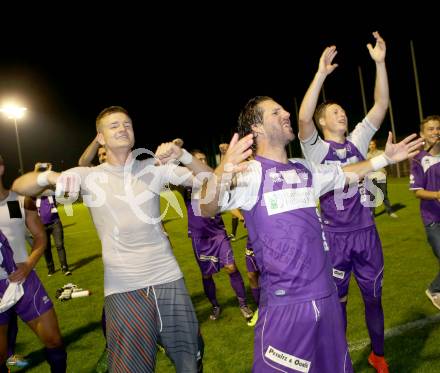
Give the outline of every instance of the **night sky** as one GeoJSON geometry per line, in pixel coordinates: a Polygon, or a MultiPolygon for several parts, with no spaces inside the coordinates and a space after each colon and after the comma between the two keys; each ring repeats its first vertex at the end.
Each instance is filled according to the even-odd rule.
{"type": "MultiPolygon", "coordinates": [[[[358,66],[362,67],[368,106],[372,106],[375,68],[365,45],[375,41],[370,32],[378,30],[387,42],[387,64],[397,137],[418,131],[419,117],[410,51],[410,39],[414,42],[418,68],[424,115],[440,114],[438,89],[440,82],[439,53],[440,33],[435,23],[425,22],[422,28],[406,18],[374,17],[375,9],[370,9],[371,14],[361,21],[355,18],[334,17],[324,11],[326,22],[319,21],[314,13],[294,13],[268,4],[264,8],[254,9],[253,14],[229,9],[196,9],[206,13],[202,18],[189,6],[164,4],[164,12],[144,12],[137,17],[116,7],[91,16],[83,9],[77,12],[63,11],[59,17],[43,18],[29,16],[1,24],[2,36],[0,67],[0,105],[12,98],[28,109],[25,117],[18,121],[25,169],[30,170],[36,161],[51,161],[57,170],[75,166],[79,156],[95,135],[95,118],[102,109],[111,105],[121,105],[128,110],[133,120],[137,146],[154,150],[160,142],[178,137],[184,138],[186,148],[200,148],[212,154],[219,143],[229,139],[235,127],[238,113],[247,100],[256,95],[270,95],[292,113],[292,125],[296,134],[295,99],[299,104],[317,68],[320,55],[326,46],[335,44],[339,52],[335,60],[340,66],[327,78],[325,85],[326,98],[338,101],[348,112],[350,127],[362,119],[363,109],[358,76],[358,66]],[[193,16],[178,16],[184,11],[193,16]],[[170,13],[166,6],[173,7],[174,12],[170,13]]],[[[9,179],[15,177],[18,171],[18,158],[15,133],[12,121],[0,115],[0,153],[6,159],[9,179]]],[[[388,115],[377,137],[382,140],[391,126],[388,115]]],[[[293,147],[295,155],[300,156],[296,139],[293,147]]]]}

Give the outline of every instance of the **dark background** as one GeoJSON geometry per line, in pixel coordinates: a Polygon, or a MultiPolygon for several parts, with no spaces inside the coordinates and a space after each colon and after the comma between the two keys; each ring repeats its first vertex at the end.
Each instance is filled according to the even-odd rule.
{"type": "MultiPolygon", "coordinates": [[[[357,3],[342,12],[351,12],[352,16],[346,16],[333,6],[311,3],[309,11],[295,9],[297,3],[252,3],[248,5],[221,7],[213,3],[208,7],[191,3],[162,3],[159,9],[146,2],[141,9],[106,5],[92,13],[87,5],[80,3],[76,9],[54,9],[43,15],[42,9],[16,9],[14,16],[5,17],[0,29],[2,33],[0,67],[0,104],[11,98],[28,108],[25,118],[18,120],[25,170],[31,170],[35,161],[51,161],[57,170],[74,166],[82,152],[95,136],[95,118],[102,109],[111,105],[121,105],[128,110],[133,120],[137,147],[145,147],[154,151],[160,142],[182,137],[186,148],[202,148],[212,158],[220,142],[228,141],[234,129],[239,111],[248,99],[256,95],[270,95],[292,113],[292,125],[297,133],[295,101],[299,104],[317,68],[324,47],[335,43],[339,52],[335,60],[339,66],[325,83],[326,98],[338,101],[347,111],[351,128],[364,116],[357,66],[362,68],[368,107],[372,106],[375,68],[366,47],[367,42],[375,43],[370,32],[378,30],[387,42],[387,64],[397,137],[418,131],[419,117],[409,40],[414,42],[424,115],[440,114],[438,91],[440,80],[438,51],[440,43],[439,21],[434,18],[436,10],[420,3],[385,14],[378,3],[357,3]]],[[[0,151],[7,164],[9,180],[18,174],[18,158],[14,127],[11,120],[0,115],[0,151]]],[[[382,141],[390,127],[389,114],[377,136],[382,141]]],[[[295,156],[301,155],[296,139],[291,148],[295,156]]]]}

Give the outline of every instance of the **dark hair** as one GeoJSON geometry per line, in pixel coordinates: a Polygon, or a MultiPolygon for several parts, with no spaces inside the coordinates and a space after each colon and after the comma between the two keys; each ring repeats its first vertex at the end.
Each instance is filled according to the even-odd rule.
{"type": "Polygon", "coordinates": [[[431,115],[423,119],[420,125],[420,131],[423,132],[424,130],[424,126],[427,122],[432,121],[436,121],[440,123],[440,116],[438,115],[431,115]]]}
{"type": "Polygon", "coordinates": [[[1,155],[0,156],[0,165],[4,165],[4,161],[1,155]]]}
{"type": "Polygon", "coordinates": [[[99,114],[96,119],[96,127],[98,131],[101,119],[108,115],[110,115],[114,113],[123,113],[129,116],[127,110],[120,106],[111,106],[102,110],[99,114]]]}
{"type": "MultiPolygon", "coordinates": [[[[266,96],[256,96],[248,101],[243,108],[240,113],[238,119],[238,124],[237,131],[240,137],[243,137],[253,132],[252,126],[263,122],[263,109],[258,106],[261,102],[268,101],[273,101],[272,97],[266,96]]],[[[255,152],[256,147],[255,140],[252,147],[255,152]]]]}
{"type": "Polygon", "coordinates": [[[326,110],[329,106],[337,104],[337,102],[330,100],[329,101],[325,101],[318,105],[316,109],[315,110],[314,117],[314,121],[317,127],[322,131],[322,127],[320,123],[320,119],[323,117],[324,117],[326,110]]]}

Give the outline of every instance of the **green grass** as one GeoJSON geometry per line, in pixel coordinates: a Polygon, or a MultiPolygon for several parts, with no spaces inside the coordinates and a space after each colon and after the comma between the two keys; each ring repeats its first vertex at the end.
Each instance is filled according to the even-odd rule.
{"type": "MultiPolygon", "coordinates": [[[[73,276],[64,278],[59,271],[49,279],[42,259],[38,265],[37,271],[54,303],[68,352],[68,372],[91,372],[104,348],[104,339],[101,331],[100,322],[103,300],[103,271],[99,241],[87,211],[82,205],[76,205],[74,217],[61,216],[65,227],[65,244],[73,276]],[[84,288],[92,291],[92,296],[61,302],[54,299],[55,290],[68,282],[73,282],[84,288]]],[[[389,185],[389,195],[392,203],[405,206],[397,211],[399,219],[391,219],[385,213],[376,219],[383,245],[385,260],[385,275],[383,297],[386,330],[439,313],[423,293],[438,269],[438,265],[427,242],[419,214],[418,202],[408,190],[407,179],[392,179],[389,185]]],[[[221,317],[216,323],[209,320],[210,306],[203,293],[201,278],[186,231],[186,219],[181,219],[172,211],[167,214],[166,226],[177,258],[183,271],[200,323],[205,342],[205,372],[245,373],[251,370],[253,346],[253,329],[246,325],[240,313],[226,273],[220,273],[215,276],[222,313],[221,317]]],[[[392,372],[440,372],[440,324],[432,324],[419,329],[407,331],[401,335],[389,338],[385,341],[386,355],[392,372]]],[[[357,286],[352,280],[349,300],[348,313],[349,320],[348,333],[349,342],[355,342],[368,338],[364,320],[363,306],[357,286]]],[[[43,357],[41,344],[28,328],[20,322],[18,338],[17,352],[29,356],[33,362],[33,367],[29,372],[49,372],[49,368],[43,357]]],[[[244,248],[246,241],[246,232],[240,223],[238,234],[239,239],[233,243],[236,260],[246,282],[244,248]]],[[[369,352],[369,346],[359,351],[353,351],[351,355],[356,372],[375,372],[368,365],[366,359],[369,352]]],[[[161,373],[174,372],[173,367],[165,356],[159,352],[156,371],[161,373]]],[[[224,218],[227,229],[231,228],[230,215],[225,213],[224,218]]]]}

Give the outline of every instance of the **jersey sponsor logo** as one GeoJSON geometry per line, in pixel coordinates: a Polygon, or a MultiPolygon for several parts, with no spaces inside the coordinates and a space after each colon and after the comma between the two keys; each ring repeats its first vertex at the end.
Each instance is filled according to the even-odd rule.
{"type": "Polygon", "coordinates": [[[334,268],[333,269],[333,277],[340,279],[344,279],[345,273],[344,271],[338,270],[334,268]]]}
{"type": "Polygon", "coordinates": [[[284,296],[286,293],[287,292],[283,289],[279,289],[274,292],[276,296],[284,296]]]}
{"type": "Polygon", "coordinates": [[[316,205],[314,197],[313,189],[309,187],[307,188],[296,188],[298,189],[289,188],[271,192],[264,193],[263,195],[266,208],[269,216],[285,212],[299,209],[304,208],[315,207],[316,205]]]}
{"type": "Polygon", "coordinates": [[[287,353],[281,351],[269,345],[265,353],[265,357],[270,360],[276,363],[299,372],[308,373],[311,366],[311,362],[294,356],[287,353]]]}

